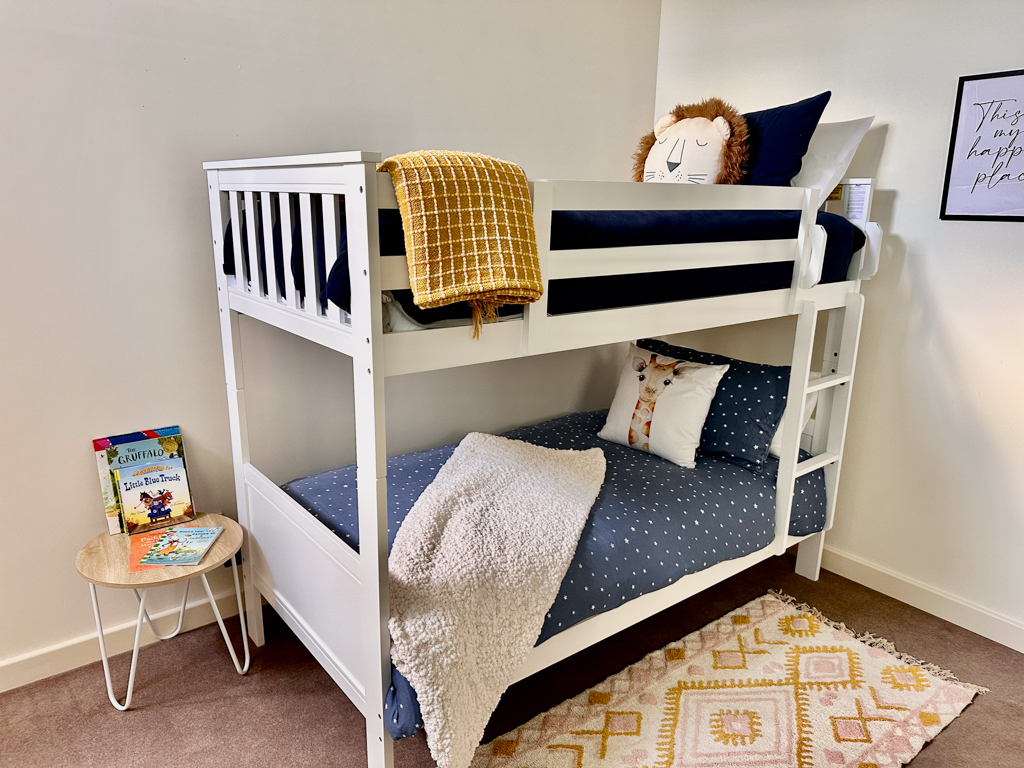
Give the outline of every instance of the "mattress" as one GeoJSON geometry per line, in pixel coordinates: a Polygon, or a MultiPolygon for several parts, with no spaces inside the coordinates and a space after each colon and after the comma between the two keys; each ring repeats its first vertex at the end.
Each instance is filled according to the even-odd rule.
{"type": "MultiPolygon", "coordinates": [[[[800,211],[718,210],[688,211],[553,211],[550,248],[554,251],[651,245],[790,239],[797,235],[800,211]]],[[[656,281],[647,273],[553,280],[549,282],[548,312],[556,315],[789,288],[792,282],[793,261],[660,272],[656,281]]],[[[844,217],[819,211],[817,221],[827,233],[821,283],[845,281],[852,255],[864,246],[864,233],[844,217]]],[[[338,259],[327,272],[318,203],[313,205],[317,270],[322,281],[326,275],[328,286],[321,296],[322,304],[329,298],[347,311],[351,311],[346,230],[342,213],[338,259]]],[[[420,325],[472,317],[471,308],[464,302],[425,311],[416,306],[408,289],[391,292],[407,316],[420,325]]],[[[379,215],[380,254],[387,256],[405,254],[404,230],[398,210],[380,210],[379,215]]],[[[291,272],[298,292],[304,293],[301,235],[296,225],[291,236],[291,272]]],[[[279,224],[275,224],[272,235],[276,278],[283,283],[285,274],[282,239],[279,224]]],[[[225,232],[224,272],[235,274],[232,227],[225,232]]],[[[261,275],[266,279],[261,216],[257,225],[258,261],[261,275]]],[[[498,310],[503,317],[522,313],[522,307],[509,305],[498,310]]],[[[247,253],[247,238],[242,238],[243,252],[247,253]]]]}
{"type": "MultiPolygon", "coordinates": [[[[606,479],[583,530],[576,554],[543,626],[539,643],[591,616],[611,610],[632,599],[674,583],[686,575],[763,548],[774,539],[774,497],[778,462],[771,457],[760,474],[711,456],[698,456],[696,469],[685,469],[656,456],[598,439],[607,411],[574,414],[510,431],[505,436],[548,447],[581,450],[600,446],[607,460],[606,479]]],[[[284,490],[355,550],[359,545],[354,465],[285,483],[284,490]]],[[[412,505],[456,447],[452,445],[388,458],[388,550],[412,505]]],[[[826,505],[823,472],[819,470],[797,479],[789,533],[802,536],[823,529],[826,505]]],[[[418,731],[420,721],[414,692],[396,669],[388,696],[388,728],[394,739],[418,731]]]]}

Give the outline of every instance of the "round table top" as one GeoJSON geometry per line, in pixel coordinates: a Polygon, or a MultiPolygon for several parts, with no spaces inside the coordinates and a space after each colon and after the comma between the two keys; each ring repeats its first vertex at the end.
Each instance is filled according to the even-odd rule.
{"type": "Polygon", "coordinates": [[[150,569],[135,573],[129,573],[130,536],[126,534],[111,535],[107,533],[99,534],[79,551],[76,558],[76,566],[83,578],[98,585],[114,588],[139,588],[173,583],[204,574],[224,564],[240,549],[243,538],[243,530],[236,521],[221,515],[205,513],[197,515],[190,523],[172,527],[212,527],[223,526],[224,529],[198,565],[190,566],[168,566],[150,569]]]}

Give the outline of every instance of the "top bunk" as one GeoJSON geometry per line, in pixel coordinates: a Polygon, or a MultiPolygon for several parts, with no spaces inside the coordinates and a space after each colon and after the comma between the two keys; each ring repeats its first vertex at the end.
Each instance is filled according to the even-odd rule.
{"type": "Polygon", "coordinates": [[[384,375],[391,376],[540,354],[795,315],[810,301],[818,309],[839,308],[877,271],[882,232],[870,219],[871,179],[843,179],[836,204],[852,237],[819,214],[818,190],[782,187],[533,180],[530,187],[544,293],[538,301],[485,327],[475,340],[471,323],[452,318],[426,323],[411,304],[409,277],[396,195],[389,174],[375,172],[380,154],[359,151],[206,163],[220,308],[244,314],[353,357],[356,343],[380,345],[384,375]],[[337,299],[338,286],[344,283],[344,298],[337,299]],[[242,222],[236,237],[233,222],[242,222]]]}

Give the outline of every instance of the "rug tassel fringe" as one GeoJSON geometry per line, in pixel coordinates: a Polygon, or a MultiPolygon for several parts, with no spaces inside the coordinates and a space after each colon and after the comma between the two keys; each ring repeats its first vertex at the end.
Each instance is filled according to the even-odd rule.
{"type": "Polygon", "coordinates": [[[813,607],[801,602],[781,591],[770,589],[767,593],[776,599],[801,611],[811,614],[820,622],[829,626],[834,629],[848,633],[867,646],[881,649],[905,663],[916,666],[928,672],[939,679],[953,683],[961,687],[980,695],[990,692],[988,688],[960,681],[955,674],[934,664],[922,661],[908,654],[898,651],[892,642],[884,638],[878,637],[871,633],[857,634],[843,623],[830,620],[813,607]]]}

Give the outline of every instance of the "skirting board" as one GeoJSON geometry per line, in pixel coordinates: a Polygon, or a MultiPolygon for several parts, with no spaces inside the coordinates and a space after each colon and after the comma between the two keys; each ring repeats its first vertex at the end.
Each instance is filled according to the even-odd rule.
{"type": "MultiPolygon", "coordinates": [[[[0,693],[100,660],[97,634],[93,632],[79,637],[0,661],[0,693]]],[[[105,639],[108,656],[132,650],[137,622],[133,620],[122,624],[105,628],[105,639]]],[[[208,598],[204,598],[187,603],[182,632],[215,622],[208,598]]],[[[223,618],[239,614],[234,590],[230,589],[216,596],[218,607],[223,618]]],[[[165,632],[172,629],[178,612],[178,606],[152,615],[154,623],[165,617],[164,623],[157,625],[158,630],[165,632]]],[[[146,645],[158,642],[147,626],[143,626],[141,644],[146,645]]],[[[103,686],[102,674],[97,670],[97,690],[102,692],[103,686]]]]}
{"type": "Polygon", "coordinates": [[[1024,654],[1024,623],[972,603],[899,573],[844,551],[826,545],[823,552],[822,567],[830,571],[915,607],[1024,654]]]}

